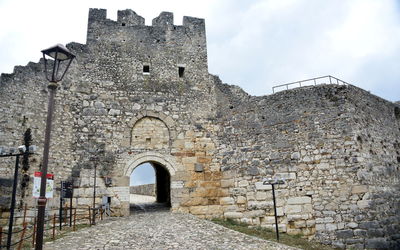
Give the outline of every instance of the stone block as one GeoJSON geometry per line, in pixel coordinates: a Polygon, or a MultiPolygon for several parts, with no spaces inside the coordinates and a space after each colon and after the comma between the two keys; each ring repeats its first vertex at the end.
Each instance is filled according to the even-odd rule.
{"type": "Polygon", "coordinates": [[[213,215],[220,214],[224,213],[223,212],[222,206],[218,205],[209,205],[208,208],[208,214],[213,215]]]}
{"type": "Polygon", "coordinates": [[[263,210],[254,210],[250,211],[244,212],[244,217],[250,218],[257,217],[261,217],[265,216],[265,211],[263,210]]]}
{"type": "Polygon", "coordinates": [[[379,228],[379,223],[376,221],[367,221],[365,222],[360,222],[359,224],[359,228],[362,229],[366,229],[379,228]]]}
{"type": "Polygon", "coordinates": [[[371,202],[370,200],[359,200],[361,201],[357,201],[357,206],[361,209],[365,209],[369,207],[371,202]]]}
{"type": "Polygon", "coordinates": [[[384,235],[383,229],[368,229],[367,233],[368,237],[372,238],[376,238],[383,237],[384,235]]]}
{"type": "Polygon", "coordinates": [[[306,226],[309,227],[314,227],[316,224],[315,220],[307,220],[306,222],[306,226]]]}
{"type": "Polygon", "coordinates": [[[355,229],[354,231],[354,235],[356,236],[365,237],[367,234],[367,230],[359,229],[355,229]]]}
{"type": "Polygon", "coordinates": [[[272,186],[270,185],[264,185],[263,182],[256,182],[255,184],[256,190],[272,190],[272,186]]]}
{"type": "Polygon", "coordinates": [[[326,229],[326,231],[333,231],[337,230],[337,225],[335,224],[329,223],[325,225],[326,229]]]}
{"type": "Polygon", "coordinates": [[[192,206],[194,207],[190,207],[190,213],[196,215],[204,215],[208,213],[208,206],[192,206]]]}
{"type": "Polygon", "coordinates": [[[358,227],[358,223],[352,222],[351,222],[346,225],[348,228],[352,228],[353,229],[358,227]]]}
{"type": "Polygon", "coordinates": [[[242,180],[238,182],[238,186],[241,187],[247,187],[249,184],[250,183],[246,180],[242,180]]]}
{"type": "Polygon", "coordinates": [[[354,194],[362,194],[368,192],[368,186],[366,185],[356,185],[358,186],[353,186],[351,190],[351,193],[354,194]]]}
{"type": "Polygon", "coordinates": [[[231,197],[224,197],[220,198],[220,204],[223,205],[230,205],[234,204],[234,199],[231,197]]]}
{"type": "Polygon", "coordinates": [[[221,181],[221,187],[223,188],[230,187],[234,187],[234,179],[224,179],[222,180],[221,181]]]}
{"type": "Polygon", "coordinates": [[[389,243],[385,238],[374,238],[370,239],[366,239],[365,243],[365,247],[367,248],[378,249],[389,249],[390,244],[389,243]]]}
{"type": "Polygon", "coordinates": [[[246,203],[247,200],[246,199],[244,196],[238,196],[237,198],[237,202],[236,200],[237,204],[242,204],[246,203]]]}
{"type": "Polygon", "coordinates": [[[304,220],[299,220],[294,222],[294,226],[297,228],[302,228],[306,227],[306,221],[304,220]]]}
{"type": "Polygon", "coordinates": [[[302,209],[301,205],[287,205],[285,208],[286,213],[289,214],[296,214],[301,213],[302,210],[301,207],[302,209]]]}
{"type": "Polygon", "coordinates": [[[353,230],[339,230],[335,232],[337,233],[336,234],[337,238],[344,239],[345,239],[353,237],[353,230]]]}
{"type": "Polygon", "coordinates": [[[296,179],[296,173],[292,173],[286,172],[284,173],[278,173],[274,176],[279,179],[280,179],[291,180],[296,179]]]}
{"type": "Polygon", "coordinates": [[[315,226],[316,230],[317,231],[325,231],[326,227],[325,228],[325,224],[316,224],[316,228],[315,226]]]}
{"type": "Polygon", "coordinates": [[[299,160],[300,158],[300,152],[295,152],[291,154],[291,159],[295,160],[299,160]]]}
{"type": "Polygon", "coordinates": [[[300,197],[292,197],[288,199],[287,203],[288,205],[303,204],[311,204],[311,197],[306,196],[302,196],[300,197]]]}
{"type": "Polygon", "coordinates": [[[243,217],[243,213],[239,212],[225,212],[224,215],[225,218],[234,218],[232,219],[237,218],[241,218],[243,217]]]}
{"type": "Polygon", "coordinates": [[[258,191],[255,196],[256,200],[261,200],[259,201],[263,200],[266,200],[267,196],[267,193],[266,192],[262,192],[258,191]]]}

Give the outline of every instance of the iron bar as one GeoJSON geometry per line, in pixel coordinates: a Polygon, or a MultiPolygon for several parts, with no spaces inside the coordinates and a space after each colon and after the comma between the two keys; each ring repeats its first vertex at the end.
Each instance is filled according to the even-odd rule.
{"type": "Polygon", "coordinates": [[[14,177],[12,194],[10,212],[9,223],[8,232],[7,245],[7,249],[10,249],[11,247],[12,233],[14,218],[15,201],[16,197],[16,193],[18,177],[19,157],[22,154],[18,154],[17,156],[16,154],[16,160],[14,173],[14,177]]]}
{"type": "Polygon", "coordinates": [[[278,224],[277,211],[276,206],[275,189],[275,184],[271,184],[272,188],[273,199],[274,207],[274,212],[275,222],[276,234],[277,240],[279,243],[279,235],[278,224]]]}
{"type": "Polygon", "coordinates": [[[95,160],[94,171],[94,182],[93,197],[93,212],[92,216],[93,215],[92,223],[93,225],[97,224],[95,222],[95,215],[96,217],[95,208],[96,190],[96,174],[97,164],[95,160]]]}

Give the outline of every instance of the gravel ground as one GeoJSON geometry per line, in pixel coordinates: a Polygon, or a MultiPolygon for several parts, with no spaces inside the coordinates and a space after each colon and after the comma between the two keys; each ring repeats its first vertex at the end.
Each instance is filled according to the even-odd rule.
{"type": "Polygon", "coordinates": [[[206,220],[200,219],[190,214],[172,213],[164,209],[157,209],[153,211],[142,212],[136,211],[130,217],[116,218],[109,218],[91,227],[82,229],[79,231],[70,233],[66,236],[58,240],[45,244],[44,249],[131,249],[295,249],[295,248],[245,235],[223,227],[206,220]]]}

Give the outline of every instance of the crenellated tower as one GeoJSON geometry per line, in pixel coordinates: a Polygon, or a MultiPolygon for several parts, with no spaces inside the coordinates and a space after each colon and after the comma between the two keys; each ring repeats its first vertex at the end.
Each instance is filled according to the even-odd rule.
{"type": "Polygon", "coordinates": [[[106,18],[108,12],[104,9],[90,9],[89,14],[87,38],[87,45],[91,51],[96,51],[100,58],[104,57],[104,61],[113,63],[119,67],[122,72],[131,72],[125,77],[128,82],[133,82],[150,79],[160,82],[167,81],[169,82],[182,81],[194,83],[203,81],[208,78],[207,56],[205,26],[204,19],[183,16],[183,25],[174,25],[173,18],[173,13],[167,12],[163,12],[157,17],[153,19],[152,26],[145,26],[145,19],[131,10],[118,11],[118,15],[117,22],[106,18]]]}

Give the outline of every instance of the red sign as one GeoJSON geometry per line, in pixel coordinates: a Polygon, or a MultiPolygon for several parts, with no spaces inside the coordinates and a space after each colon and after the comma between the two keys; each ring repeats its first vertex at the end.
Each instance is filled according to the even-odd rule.
{"type": "MultiPolygon", "coordinates": [[[[47,174],[46,177],[48,179],[54,180],[54,174],[47,174]]],[[[34,172],[34,177],[41,177],[42,173],[43,172],[34,172]]]]}

